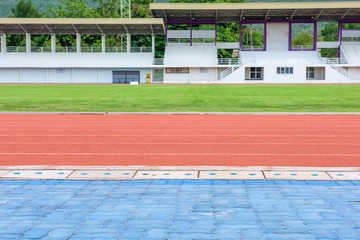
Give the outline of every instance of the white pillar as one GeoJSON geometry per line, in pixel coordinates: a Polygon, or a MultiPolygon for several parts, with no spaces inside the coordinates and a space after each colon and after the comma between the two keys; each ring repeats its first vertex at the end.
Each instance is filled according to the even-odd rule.
{"type": "Polygon", "coordinates": [[[1,35],[1,51],[2,53],[6,53],[6,35],[7,34],[3,33],[1,35]]]}
{"type": "Polygon", "coordinates": [[[106,52],[106,40],[105,36],[107,35],[103,34],[101,36],[101,41],[102,51],[101,49],[102,53],[104,53],[106,52]]]}
{"type": "Polygon", "coordinates": [[[31,35],[28,33],[26,33],[26,53],[31,53],[31,35]]]}
{"type": "Polygon", "coordinates": [[[55,53],[56,51],[56,35],[55,34],[51,34],[51,53],[55,53]]]}
{"type": "Polygon", "coordinates": [[[81,34],[77,33],[76,34],[76,52],[79,53],[81,52],[81,34]]]}
{"type": "Polygon", "coordinates": [[[155,55],[155,35],[152,35],[152,51],[154,57],[155,55]]]}
{"type": "Polygon", "coordinates": [[[99,67],[98,72],[98,82],[100,85],[101,81],[101,70],[99,67]]]}
{"type": "Polygon", "coordinates": [[[20,68],[19,73],[19,83],[23,83],[23,70],[24,69],[20,68]]]}
{"type": "Polygon", "coordinates": [[[131,34],[128,33],[127,36],[127,53],[130,53],[131,51],[131,34]]]}

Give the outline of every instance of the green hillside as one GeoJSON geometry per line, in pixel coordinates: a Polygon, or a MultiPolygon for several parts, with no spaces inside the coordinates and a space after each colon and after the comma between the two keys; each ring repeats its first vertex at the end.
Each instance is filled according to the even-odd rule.
{"type": "MultiPolygon", "coordinates": [[[[42,13],[47,13],[48,11],[51,7],[56,8],[58,5],[58,0],[32,0],[33,5],[42,13]]],[[[1,0],[0,3],[0,17],[6,17],[11,14],[11,9],[16,5],[19,0],[1,0]]],[[[301,0],[303,1],[295,0],[248,0],[248,2],[320,2],[343,1],[347,1],[345,0],[301,0]]],[[[210,0],[156,0],[154,1],[165,2],[200,2],[213,2],[210,0]]],[[[95,0],[84,0],[89,7],[96,7],[97,5],[98,4],[93,1],[95,0]]],[[[147,2],[149,1],[138,0],[134,0],[132,1],[138,4],[142,4],[143,2],[147,2]]],[[[236,0],[229,0],[229,2],[239,2],[236,0]]],[[[360,0],[356,0],[354,1],[358,1],[360,0]]],[[[216,2],[216,0],[213,1],[216,2]]]]}

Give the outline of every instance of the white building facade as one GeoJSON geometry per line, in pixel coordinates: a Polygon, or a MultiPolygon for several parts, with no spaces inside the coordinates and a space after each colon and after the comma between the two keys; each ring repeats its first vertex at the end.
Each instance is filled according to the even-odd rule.
{"type": "Polygon", "coordinates": [[[136,82],[144,84],[150,79],[150,83],[181,84],[203,83],[238,84],[267,83],[271,84],[314,83],[360,83],[360,29],[344,29],[347,24],[360,24],[360,2],[332,2],[327,4],[321,3],[257,3],[235,4],[150,4],[153,18],[147,19],[0,19],[1,41],[0,66],[0,83],[34,84],[114,84],[136,82]],[[219,23],[237,23],[240,30],[244,26],[259,26],[262,32],[263,41],[261,46],[243,44],[244,32],[239,30],[239,42],[219,42],[217,28],[219,23]],[[317,28],[321,22],[338,22],[338,36],[336,41],[326,42],[318,41],[317,28]],[[294,45],[292,32],[300,24],[311,27],[313,42],[309,45],[294,45]],[[125,48],[117,48],[106,46],[106,35],[127,34],[127,43],[125,48]],[[80,36],[84,34],[94,34],[101,35],[101,47],[82,47],[80,36]],[[51,34],[51,47],[31,46],[31,38],[33,34],[51,34]],[[22,47],[6,45],[6,34],[26,34],[26,46],[22,47]],[[131,35],[152,35],[152,46],[131,47],[131,35]],[[71,34],[76,35],[76,47],[56,46],[56,35],[71,34]],[[164,35],[166,40],[164,58],[155,58],[155,35],[164,35]],[[320,49],[330,49],[337,50],[337,58],[321,58],[320,49]],[[218,58],[219,49],[228,49],[232,54],[232,58],[218,58]],[[168,26],[187,26],[186,30],[179,30],[168,26]],[[204,30],[195,28],[200,25],[212,26],[204,30]]]}

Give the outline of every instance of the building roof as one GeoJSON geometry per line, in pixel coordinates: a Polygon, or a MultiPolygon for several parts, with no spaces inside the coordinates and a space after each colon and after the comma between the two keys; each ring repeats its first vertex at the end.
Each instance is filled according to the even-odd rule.
{"type": "Polygon", "coordinates": [[[84,19],[76,18],[0,18],[0,32],[8,34],[23,34],[27,32],[31,34],[74,34],[78,33],[83,34],[124,34],[128,33],[133,34],[147,34],[164,35],[164,23],[163,19],[149,18],[82,18],[84,19]]]}
{"type": "Polygon", "coordinates": [[[154,18],[163,18],[167,21],[207,21],[230,22],[237,22],[241,20],[276,20],[299,19],[313,19],[327,21],[335,21],[345,19],[360,19],[360,2],[356,2],[293,2],[253,3],[186,3],[153,3],[149,5],[154,18]]]}

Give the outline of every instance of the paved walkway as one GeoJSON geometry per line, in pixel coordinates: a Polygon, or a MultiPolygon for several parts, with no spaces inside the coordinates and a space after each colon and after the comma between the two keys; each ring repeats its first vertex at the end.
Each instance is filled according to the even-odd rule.
{"type": "Polygon", "coordinates": [[[318,180],[322,181],[339,180],[360,180],[360,168],[354,168],[283,168],[280,167],[276,168],[232,168],[218,167],[191,167],[187,169],[179,167],[160,167],[146,168],[124,167],[120,168],[112,167],[103,168],[99,167],[83,167],[71,168],[70,166],[64,167],[41,167],[37,166],[15,167],[0,167],[0,180],[23,180],[40,179],[95,180],[152,180],[175,179],[185,179],[240,180],[318,180]]]}
{"type": "Polygon", "coordinates": [[[157,240],[161,239],[174,240],[185,239],[208,240],[213,239],[232,240],[236,239],[257,240],[303,240],[336,239],[349,240],[360,239],[360,181],[246,181],[188,180],[126,181],[88,181],[37,180],[33,181],[0,181],[0,239],[124,239],[128,240],[139,239],[157,240]]]}

